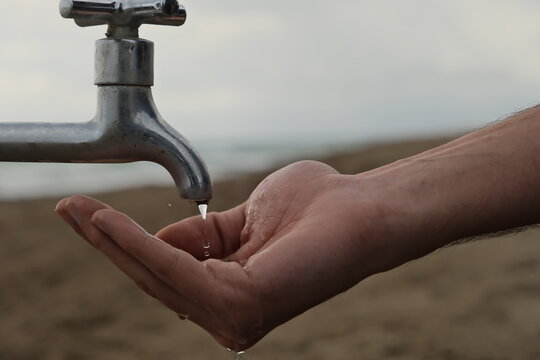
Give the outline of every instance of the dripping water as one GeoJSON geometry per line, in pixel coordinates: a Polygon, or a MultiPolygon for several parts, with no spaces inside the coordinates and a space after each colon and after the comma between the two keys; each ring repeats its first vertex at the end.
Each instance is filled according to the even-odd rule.
{"type": "MultiPolygon", "coordinates": [[[[204,255],[206,258],[210,257],[210,249],[211,245],[208,238],[207,233],[207,228],[205,223],[203,234],[203,243],[204,255]]],[[[198,205],[199,211],[204,222],[206,222],[207,216],[208,207],[208,203],[206,202],[199,202],[198,205]]]]}
{"type": "Polygon", "coordinates": [[[198,208],[200,213],[203,220],[206,220],[207,217],[208,203],[198,203],[198,208]]]}
{"type": "Polygon", "coordinates": [[[232,349],[227,348],[228,351],[234,354],[235,357],[233,358],[236,360],[249,360],[245,351],[241,351],[237,352],[232,350],[232,349]]]}

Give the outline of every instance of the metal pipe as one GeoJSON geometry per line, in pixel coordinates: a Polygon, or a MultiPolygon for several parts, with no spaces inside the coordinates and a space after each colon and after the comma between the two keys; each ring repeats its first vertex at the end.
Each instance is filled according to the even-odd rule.
{"type": "Polygon", "coordinates": [[[208,201],[212,196],[212,184],[204,162],[189,142],[162,119],[154,103],[150,87],[142,86],[99,86],[98,91],[98,108],[95,116],[91,121],[83,123],[0,123],[0,161],[34,162],[85,163],[125,163],[139,161],[149,161],[157,163],[165,167],[175,181],[179,194],[184,198],[196,201],[208,201]]]}
{"type": "MultiPolygon", "coordinates": [[[[87,123],[0,123],[0,161],[83,163],[122,163],[138,161],[151,161],[164,166],[173,178],[181,197],[199,202],[206,202],[212,198],[212,184],[204,162],[189,142],[162,119],[154,103],[150,87],[153,83],[153,45],[151,41],[130,37],[112,36],[96,42],[96,62],[95,83],[98,87],[98,105],[95,117],[87,123]]],[[[142,23],[159,23],[163,17],[164,24],[182,25],[185,18],[185,10],[181,16],[183,8],[174,0],[153,1],[150,6],[148,0],[117,0],[108,4],[95,2],[62,0],[60,5],[61,15],[85,20],[85,26],[109,23],[109,28],[120,25],[123,30],[115,34],[134,34],[142,23]]]]}

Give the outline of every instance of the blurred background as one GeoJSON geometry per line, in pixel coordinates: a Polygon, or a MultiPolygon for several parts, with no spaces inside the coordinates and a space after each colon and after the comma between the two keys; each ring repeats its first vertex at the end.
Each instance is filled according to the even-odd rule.
{"type": "MultiPolygon", "coordinates": [[[[540,25],[537,20],[540,4],[532,1],[372,1],[344,0],[330,3],[326,1],[186,1],[188,20],[184,27],[143,26],[141,36],[156,42],[156,71],[155,101],[165,119],[192,141],[206,160],[213,176],[218,179],[242,172],[263,169],[279,160],[396,138],[426,137],[435,134],[458,133],[478,128],[520,109],[536,104],[540,75],[540,25]]],[[[72,21],[60,18],[57,1],[26,0],[9,3],[9,11],[0,12],[0,121],[86,121],[93,117],[97,90],[93,87],[94,40],[104,37],[105,27],[79,28],[72,21]]],[[[0,199],[31,197],[39,195],[91,191],[149,184],[170,184],[169,174],[155,164],[116,165],[112,166],[11,164],[1,163],[0,199]]]]}
{"type": "MultiPolygon", "coordinates": [[[[540,2],[526,0],[424,1],[417,0],[265,1],[184,1],[189,17],[183,28],[144,26],[140,35],[156,43],[156,103],[163,117],[189,139],[202,154],[216,183],[211,210],[220,211],[241,203],[267,174],[283,164],[302,158],[322,160],[345,174],[365,171],[423,151],[536,104],[540,87],[540,2]]],[[[89,193],[131,216],[151,233],[175,221],[196,214],[196,208],[178,197],[171,178],[160,166],[148,163],[113,165],[0,163],[0,360],[157,359],[218,359],[231,357],[198,327],[184,321],[144,294],[57,218],[52,210],[62,194],[89,193]]],[[[521,234],[449,248],[393,271],[375,276],[276,330],[249,351],[251,359],[342,360],[371,359],[468,359],[473,360],[540,359],[540,250],[539,231],[532,230],[521,234]]],[[[96,91],[93,81],[94,41],[104,36],[105,27],[82,28],[59,16],[57,0],[29,0],[4,3],[0,16],[0,122],[27,121],[84,122],[94,115],[96,91]]]]}

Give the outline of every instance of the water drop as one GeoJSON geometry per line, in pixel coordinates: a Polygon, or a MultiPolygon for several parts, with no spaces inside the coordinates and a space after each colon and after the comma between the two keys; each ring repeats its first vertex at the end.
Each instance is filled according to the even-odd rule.
{"type": "Polygon", "coordinates": [[[236,352],[229,348],[226,348],[226,350],[232,353],[234,353],[235,359],[236,360],[249,360],[245,351],[236,352]]]}
{"type": "Polygon", "coordinates": [[[179,313],[177,314],[181,321],[182,320],[187,320],[191,317],[190,316],[186,314],[179,313]]]}
{"type": "Polygon", "coordinates": [[[247,356],[246,352],[242,351],[238,352],[237,351],[235,359],[238,360],[249,360],[247,356]]]}
{"type": "Polygon", "coordinates": [[[173,204],[172,206],[172,203],[168,203],[167,206],[170,208],[172,208],[173,204]]]}
{"type": "Polygon", "coordinates": [[[201,215],[204,221],[205,219],[206,221],[207,216],[208,204],[204,203],[202,203],[198,205],[199,210],[201,215]]]}
{"type": "MultiPolygon", "coordinates": [[[[210,253],[209,250],[211,246],[207,236],[207,229],[206,224],[202,226],[204,226],[203,235],[203,249],[205,250],[204,255],[206,258],[210,257],[210,253]]],[[[207,216],[208,204],[209,203],[198,203],[198,207],[203,221],[206,221],[207,216]]]]}

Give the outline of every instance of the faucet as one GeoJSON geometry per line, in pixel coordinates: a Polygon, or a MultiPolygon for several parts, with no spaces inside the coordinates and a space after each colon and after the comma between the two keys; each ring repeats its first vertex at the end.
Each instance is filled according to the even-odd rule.
{"type": "Polygon", "coordinates": [[[25,162],[99,163],[124,163],[138,161],[149,161],[157,163],[166,168],[172,177],[181,197],[201,203],[206,203],[212,198],[212,183],[206,167],[200,156],[188,141],[163,120],[158,111],[152,97],[151,87],[154,83],[153,68],[153,42],[139,38],[138,29],[143,24],[182,26],[186,18],[186,10],[175,0],[105,0],[83,1],[60,0],[60,13],[65,18],[73,18],[78,26],[108,25],[106,38],[97,40],[95,58],[95,83],[98,87],[97,98],[97,112],[93,119],[85,123],[0,123],[0,161],[25,162]]]}

